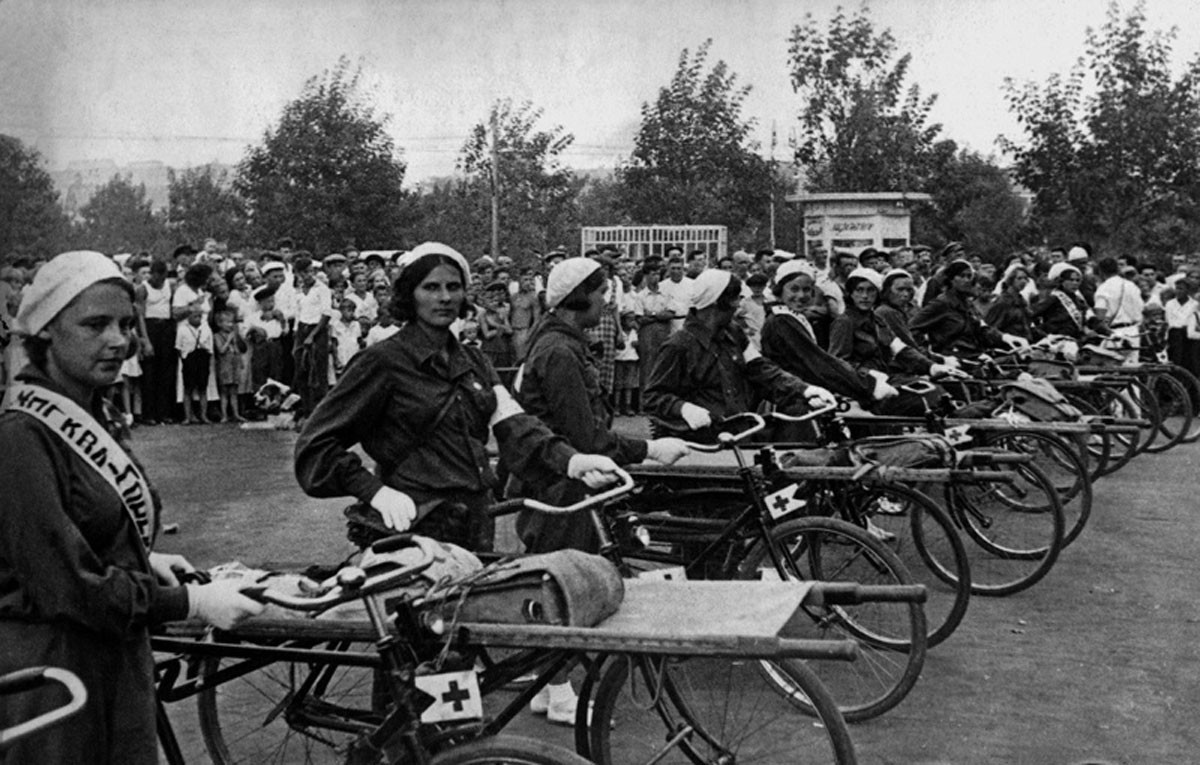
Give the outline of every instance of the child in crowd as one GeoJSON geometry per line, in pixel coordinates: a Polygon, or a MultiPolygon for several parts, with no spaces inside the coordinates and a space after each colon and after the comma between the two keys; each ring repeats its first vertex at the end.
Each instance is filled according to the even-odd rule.
{"type": "Polygon", "coordinates": [[[128,425],[132,426],[136,420],[140,422],[142,413],[142,382],[143,370],[140,362],[144,345],[136,332],[131,335],[131,340],[134,346],[134,352],[122,363],[120,380],[113,386],[114,392],[120,395],[121,409],[128,425]]]}
{"type": "Polygon", "coordinates": [[[510,304],[511,308],[510,321],[513,332],[512,340],[515,362],[519,364],[524,361],[532,333],[541,316],[541,303],[537,294],[533,270],[525,267],[520,273],[517,292],[511,294],[510,304]]]}
{"type": "Polygon", "coordinates": [[[333,368],[339,376],[344,370],[352,357],[360,350],[362,338],[362,328],[355,316],[359,304],[347,297],[343,299],[339,305],[340,317],[330,324],[333,345],[331,352],[333,356],[333,368]]]}
{"type": "Polygon", "coordinates": [[[254,290],[256,309],[248,318],[248,339],[254,347],[254,352],[251,356],[251,388],[256,391],[270,379],[278,380],[284,378],[284,351],[282,339],[284,323],[283,313],[275,307],[275,287],[267,285],[254,290]]]}
{"type": "Polygon", "coordinates": [[[620,318],[625,345],[615,354],[614,388],[615,407],[619,415],[636,415],[640,409],[639,361],[637,351],[637,319],[632,313],[624,313],[620,318]]]}
{"type": "Polygon", "coordinates": [[[213,344],[212,332],[205,320],[201,305],[193,305],[187,318],[179,323],[176,336],[176,348],[181,359],[183,386],[183,404],[185,424],[209,423],[207,416],[207,389],[213,344]],[[199,411],[193,410],[194,399],[199,411]]]}
{"type": "Polygon", "coordinates": [[[490,360],[494,368],[508,368],[514,366],[511,337],[513,332],[509,319],[510,312],[508,299],[509,297],[507,284],[493,281],[480,294],[482,309],[479,318],[480,333],[483,352],[490,360]]]}
{"type": "Polygon", "coordinates": [[[368,347],[390,337],[399,331],[399,327],[396,323],[389,306],[381,305],[376,325],[371,328],[366,337],[365,345],[368,347]]]}
{"type": "Polygon", "coordinates": [[[213,345],[216,358],[216,370],[218,390],[220,399],[220,415],[218,421],[223,423],[231,419],[235,422],[245,422],[239,411],[237,388],[242,375],[243,355],[247,349],[247,345],[235,323],[235,311],[229,308],[216,311],[213,318],[216,329],[213,339],[213,345]]]}
{"type": "Polygon", "coordinates": [[[463,320],[460,332],[460,342],[467,347],[481,348],[481,344],[479,336],[479,326],[478,321],[473,318],[468,318],[463,320]]]}

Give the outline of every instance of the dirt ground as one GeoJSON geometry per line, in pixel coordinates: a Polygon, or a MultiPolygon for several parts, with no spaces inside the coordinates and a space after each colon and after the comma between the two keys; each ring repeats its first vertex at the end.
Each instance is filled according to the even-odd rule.
{"type": "MultiPolygon", "coordinates": [[[[1143,455],[1113,477],[1099,480],[1091,522],[1078,541],[1064,552],[1046,579],[1029,591],[1003,599],[973,598],[963,626],[945,643],[930,652],[920,683],[901,705],[879,719],[851,727],[860,762],[869,764],[1078,763],[1200,763],[1200,566],[1196,565],[1199,528],[1200,445],[1183,445],[1161,455],[1143,455]]],[[[135,430],[135,446],[166,502],[165,521],[179,524],[179,533],[160,538],[159,550],[186,554],[200,567],[237,559],[249,564],[336,562],[349,550],[340,511],[346,500],[314,500],[301,493],[291,472],[292,432],[248,431],[216,425],[207,427],[165,426],[135,430]]],[[[197,733],[194,706],[183,701],[169,710],[191,764],[208,762],[197,733]]],[[[567,731],[527,720],[520,732],[568,743],[567,731]]],[[[637,431],[642,423],[630,419],[620,426],[637,431]]]]}

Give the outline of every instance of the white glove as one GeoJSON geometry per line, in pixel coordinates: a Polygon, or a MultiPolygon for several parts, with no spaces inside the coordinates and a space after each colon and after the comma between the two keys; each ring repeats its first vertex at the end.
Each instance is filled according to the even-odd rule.
{"type": "Polygon", "coordinates": [[[402,532],[408,529],[416,518],[417,510],[414,502],[408,495],[400,491],[384,486],[377,491],[370,501],[370,505],[380,513],[386,526],[398,532],[402,532]]]}
{"type": "Polygon", "coordinates": [[[696,430],[712,425],[712,417],[710,412],[705,408],[689,403],[683,403],[681,409],[681,416],[691,430],[696,430]]]}
{"type": "Polygon", "coordinates": [[[933,363],[930,368],[930,376],[936,378],[950,376],[964,376],[956,367],[945,364],[933,363]]]}
{"type": "Polygon", "coordinates": [[[660,438],[647,441],[647,455],[649,459],[665,464],[672,464],[688,454],[690,450],[683,440],[676,438],[660,438]]]}
{"type": "Polygon", "coordinates": [[[1011,348],[1016,349],[1029,348],[1029,341],[1019,336],[1006,333],[1002,334],[1002,338],[1011,348]]]}
{"type": "Polygon", "coordinates": [[[152,571],[161,584],[169,586],[179,586],[177,574],[193,572],[195,568],[184,556],[180,555],[151,552],[149,556],[149,564],[152,571]]]}
{"type": "Polygon", "coordinates": [[[822,387],[814,385],[809,385],[804,391],[805,398],[810,406],[814,408],[821,408],[836,405],[837,401],[836,398],[832,392],[822,387]]]}
{"type": "Polygon", "coordinates": [[[943,356],[942,364],[952,369],[957,370],[961,369],[961,362],[957,357],[951,356],[943,356]]]}
{"type": "Polygon", "coordinates": [[[876,401],[879,401],[899,395],[899,391],[882,377],[876,377],[873,393],[873,396],[876,401]]]}
{"type": "Polygon", "coordinates": [[[246,618],[261,613],[263,609],[262,604],[242,594],[241,588],[253,585],[245,580],[228,579],[215,581],[205,585],[191,584],[187,585],[189,608],[189,618],[199,618],[209,625],[222,629],[229,629],[246,618]]]}
{"type": "Polygon", "coordinates": [[[568,477],[575,480],[580,480],[586,484],[589,489],[598,489],[613,483],[618,479],[617,472],[619,468],[615,462],[607,456],[594,454],[584,454],[580,453],[571,457],[568,464],[568,477]]]}

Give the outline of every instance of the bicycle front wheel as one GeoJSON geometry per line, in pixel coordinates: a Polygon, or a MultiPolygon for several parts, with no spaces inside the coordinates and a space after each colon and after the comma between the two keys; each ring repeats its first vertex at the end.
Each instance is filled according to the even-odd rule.
{"type": "Polygon", "coordinates": [[[855,485],[844,496],[846,519],[866,528],[896,554],[917,582],[925,585],[927,594],[924,610],[928,632],[928,647],[933,647],[951,635],[964,618],[969,603],[971,579],[968,555],[960,536],[946,512],[925,494],[912,488],[896,484],[855,485]]]}
{"type": "Polygon", "coordinates": [[[499,735],[491,737],[477,739],[440,752],[431,760],[431,765],[589,765],[589,761],[569,750],[534,739],[508,735],[499,735]]]}
{"type": "MultiPolygon", "coordinates": [[[[201,735],[214,765],[255,765],[272,761],[310,765],[343,765],[351,743],[382,721],[382,714],[372,711],[383,702],[373,698],[374,672],[373,668],[322,663],[273,662],[203,690],[197,698],[201,735]]],[[[357,653],[375,653],[373,644],[338,641],[306,647],[357,653]]],[[[211,657],[204,660],[202,671],[205,677],[213,677],[218,670],[230,668],[240,660],[211,657]]]]}
{"type": "Polygon", "coordinates": [[[1149,453],[1160,453],[1183,442],[1190,432],[1194,418],[1194,412],[1188,389],[1180,380],[1168,373],[1154,374],[1146,384],[1156,401],[1160,415],[1158,438],[1146,447],[1149,453]]]}
{"type": "Polygon", "coordinates": [[[967,545],[972,581],[972,593],[991,596],[1007,595],[1026,589],[1042,579],[1054,564],[1063,544],[1065,525],[1061,503],[1055,487],[1035,464],[1018,464],[1008,473],[1012,482],[999,480],[946,485],[948,504],[974,545],[967,545]]]}
{"type": "Polygon", "coordinates": [[[850,764],[856,762],[850,735],[835,702],[813,672],[802,664],[789,668],[788,681],[809,699],[818,721],[806,719],[770,684],[764,683],[755,660],[635,655],[618,657],[606,664],[594,691],[589,757],[600,765],[622,765],[655,762],[677,765],[688,763],[747,763],[802,765],[850,764]]]}
{"type": "MultiPolygon", "coordinates": [[[[801,606],[808,632],[796,636],[814,639],[849,639],[857,642],[860,654],[854,662],[785,660],[760,662],[765,674],[791,702],[809,715],[817,711],[802,689],[788,681],[789,671],[799,664],[812,671],[835,698],[839,709],[849,723],[877,717],[900,703],[916,683],[926,658],[928,627],[921,603],[866,602],[855,606],[801,606]]],[[[803,517],[780,523],[769,530],[771,546],[783,557],[777,566],[765,541],[758,541],[748,550],[738,569],[741,578],[765,580],[847,582],[871,585],[915,584],[915,580],[894,552],[853,524],[833,518],[803,517]]]]}

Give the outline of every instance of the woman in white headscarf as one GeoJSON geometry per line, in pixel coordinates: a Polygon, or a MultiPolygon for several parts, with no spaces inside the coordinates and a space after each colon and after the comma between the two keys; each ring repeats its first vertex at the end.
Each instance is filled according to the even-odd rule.
{"type": "MultiPolygon", "coordinates": [[[[102,390],[115,382],[128,352],[134,320],[134,289],[111,260],[101,253],[84,251],[61,254],[42,267],[24,296],[15,323],[31,362],[18,376],[0,419],[0,562],[0,673],[38,665],[62,666],[80,676],[89,694],[85,710],[70,723],[70,734],[35,735],[5,753],[5,763],[157,763],[154,688],[149,628],[158,622],[195,617],[225,629],[262,607],[239,592],[237,582],[179,585],[178,574],[192,570],[186,559],[149,552],[158,528],[158,503],[141,468],[129,452],[123,420],[103,401],[102,390]]],[[[0,707],[0,729],[21,722],[55,706],[55,698],[32,693],[7,699],[0,707]]]]}

